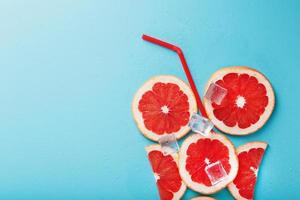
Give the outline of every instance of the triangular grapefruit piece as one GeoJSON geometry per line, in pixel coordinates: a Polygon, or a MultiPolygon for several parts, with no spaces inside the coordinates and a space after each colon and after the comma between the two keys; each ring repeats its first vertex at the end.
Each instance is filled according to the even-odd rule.
{"type": "Polygon", "coordinates": [[[151,164],[161,200],[179,200],[183,195],[186,190],[186,186],[183,182],[180,176],[178,168],[178,154],[176,153],[171,154],[167,155],[164,155],[160,145],[150,145],[146,147],[147,156],[151,164]]]}
{"type": "Polygon", "coordinates": [[[260,164],[268,144],[264,142],[249,142],[237,148],[237,152],[239,161],[239,167],[238,174],[232,183],[229,184],[228,187],[229,190],[235,199],[242,200],[249,200],[254,198],[254,191],[260,164]]]}

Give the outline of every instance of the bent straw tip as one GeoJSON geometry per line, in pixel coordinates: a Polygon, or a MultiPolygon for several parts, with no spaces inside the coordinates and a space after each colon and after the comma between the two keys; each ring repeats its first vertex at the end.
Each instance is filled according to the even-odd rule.
{"type": "Polygon", "coordinates": [[[148,38],[149,38],[151,37],[145,34],[142,34],[142,39],[145,40],[148,38]]]}

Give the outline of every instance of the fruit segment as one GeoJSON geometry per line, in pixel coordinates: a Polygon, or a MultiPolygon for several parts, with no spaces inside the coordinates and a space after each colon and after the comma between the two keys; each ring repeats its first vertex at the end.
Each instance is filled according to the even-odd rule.
{"type": "Polygon", "coordinates": [[[267,144],[264,142],[251,142],[241,146],[237,148],[238,157],[239,161],[239,168],[237,177],[234,180],[228,187],[229,190],[234,197],[234,198],[243,200],[254,199],[254,191],[260,164],[264,154],[266,147],[267,149],[267,144]]]}
{"type": "Polygon", "coordinates": [[[209,92],[211,84],[216,84],[228,91],[226,95],[220,104],[204,99],[204,104],[209,117],[217,128],[226,133],[237,135],[244,135],[255,132],[265,124],[273,111],[275,99],[272,87],[266,77],[256,70],[246,67],[229,67],[227,68],[223,68],[217,71],[208,81],[206,91],[209,92]]]}
{"type": "Polygon", "coordinates": [[[192,114],[197,112],[197,107],[194,95],[188,85],[181,80],[173,76],[164,75],[158,76],[152,78],[141,87],[136,94],[133,100],[132,107],[134,118],[141,132],[148,138],[157,141],[162,135],[175,134],[177,139],[183,137],[190,129],[188,126],[189,121],[192,114]]]}
{"type": "Polygon", "coordinates": [[[161,200],[179,200],[183,195],[186,189],[186,185],[183,183],[181,178],[179,174],[178,165],[178,154],[176,153],[168,155],[164,155],[160,145],[151,145],[146,147],[147,155],[148,153],[148,158],[151,164],[155,179],[158,189],[161,200]]]}

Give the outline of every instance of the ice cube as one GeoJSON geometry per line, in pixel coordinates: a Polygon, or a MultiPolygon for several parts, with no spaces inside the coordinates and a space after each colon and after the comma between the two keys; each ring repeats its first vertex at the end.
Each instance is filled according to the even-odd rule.
{"type": "Polygon", "coordinates": [[[172,154],[178,152],[179,147],[177,142],[176,137],[174,134],[166,134],[168,135],[161,136],[159,139],[159,144],[161,145],[162,149],[164,155],[167,155],[172,154]]]}
{"type": "Polygon", "coordinates": [[[189,122],[189,126],[192,130],[194,132],[202,134],[202,135],[207,137],[210,133],[214,126],[212,122],[208,119],[196,113],[194,113],[191,118],[189,122]]]}
{"type": "Polygon", "coordinates": [[[224,88],[217,84],[213,83],[211,83],[207,91],[206,92],[204,97],[211,102],[220,105],[222,101],[225,97],[227,94],[227,89],[224,88]]]}
{"type": "Polygon", "coordinates": [[[212,185],[215,185],[220,182],[224,180],[227,176],[227,174],[221,162],[219,161],[212,163],[208,165],[205,167],[205,171],[208,176],[210,180],[212,185]]]}

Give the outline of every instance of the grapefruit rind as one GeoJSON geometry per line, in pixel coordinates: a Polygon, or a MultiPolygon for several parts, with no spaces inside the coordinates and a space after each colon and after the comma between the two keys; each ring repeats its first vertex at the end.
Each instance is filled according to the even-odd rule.
{"type": "Polygon", "coordinates": [[[267,121],[271,115],[273,111],[275,104],[275,97],[273,89],[271,84],[267,78],[263,74],[256,70],[252,68],[244,66],[233,66],[231,67],[221,68],[212,75],[206,85],[204,95],[209,87],[211,83],[215,83],[216,81],[220,80],[227,74],[232,73],[236,73],[240,74],[245,73],[249,75],[249,76],[253,76],[261,83],[266,87],[266,92],[268,99],[268,104],[265,108],[265,112],[261,115],[259,120],[254,124],[249,127],[244,129],[240,128],[236,125],[233,127],[229,127],[215,117],[213,112],[213,108],[210,101],[204,98],[203,102],[207,112],[208,116],[210,119],[218,129],[225,133],[233,135],[247,135],[255,132],[261,128],[267,121]]]}
{"type": "MultiPolygon", "coordinates": [[[[254,141],[256,142],[250,142],[238,147],[236,150],[238,156],[241,152],[249,151],[250,149],[257,148],[261,148],[265,150],[267,150],[266,149],[268,145],[267,143],[259,141],[254,141]]],[[[234,198],[238,200],[249,200],[249,199],[242,197],[239,193],[239,191],[235,184],[233,182],[228,185],[228,189],[234,198]]],[[[259,172],[259,168],[261,167],[258,167],[257,171],[257,175],[259,172]]]]}
{"type": "Polygon", "coordinates": [[[189,188],[197,192],[199,192],[203,194],[212,194],[217,192],[224,188],[230,183],[233,181],[237,174],[238,170],[238,160],[236,155],[234,146],[231,141],[224,136],[220,134],[216,133],[210,134],[209,138],[196,133],[186,138],[181,147],[179,153],[179,171],[182,178],[182,179],[189,188]],[[189,145],[196,142],[200,139],[208,139],[206,138],[215,139],[216,139],[222,142],[228,148],[229,152],[229,158],[230,156],[229,162],[231,166],[231,169],[226,178],[220,182],[215,185],[211,186],[207,186],[203,184],[195,182],[191,179],[191,177],[189,173],[186,169],[187,152],[189,145]]]}
{"type": "MultiPolygon", "coordinates": [[[[168,135],[166,134],[159,135],[146,128],[143,120],[142,113],[139,111],[138,106],[139,102],[141,99],[144,93],[150,90],[152,90],[152,86],[156,83],[158,82],[165,83],[170,83],[177,84],[182,91],[187,95],[188,99],[190,116],[192,116],[192,114],[197,112],[197,106],[194,94],[193,93],[188,84],[176,77],[171,75],[162,75],[158,76],[155,76],[151,78],[142,85],[138,90],[135,95],[133,99],[132,106],[132,111],[134,119],[139,129],[144,136],[154,141],[158,141],[161,136],[168,135]]],[[[181,127],[179,131],[175,132],[176,139],[179,139],[187,134],[190,130],[190,128],[187,123],[186,125],[181,127]]],[[[173,133],[169,133],[167,134],[171,134],[173,133]]]]}
{"type": "MultiPolygon", "coordinates": [[[[172,194],[174,195],[172,200],[177,200],[181,199],[181,198],[184,194],[186,190],[187,187],[186,186],[184,182],[182,181],[180,189],[175,193],[172,194]]],[[[159,151],[163,153],[163,152],[160,145],[156,144],[153,144],[153,145],[146,146],[145,149],[147,153],[147,156],[151,151],[155,151],[155,150],[159,151]]],[[[178,153],[174,153],[172,154],[168,154],[173,158],[177,165],[178,167],[178,153]]]]}

